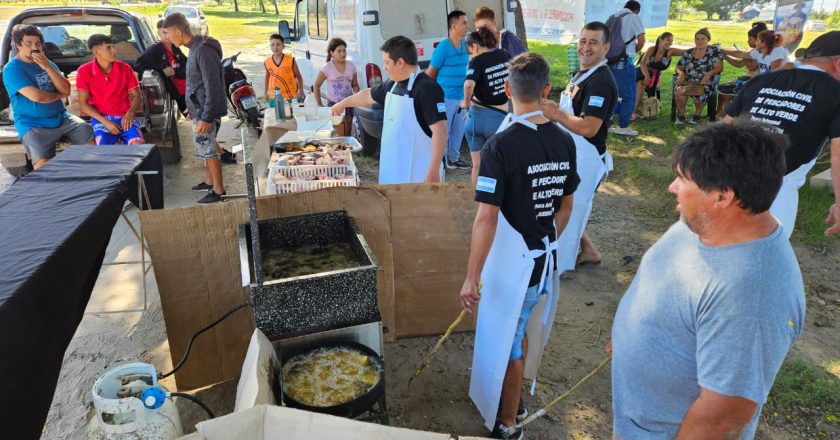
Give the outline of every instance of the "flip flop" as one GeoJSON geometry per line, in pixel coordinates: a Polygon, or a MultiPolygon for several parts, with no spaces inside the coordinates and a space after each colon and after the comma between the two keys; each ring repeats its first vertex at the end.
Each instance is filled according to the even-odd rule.
{"type": "Polygon", "coordinates": [[[581,261],[576,263],[577,266],[584,267],[591,267],[600,266],[602,262],[601,260],[597,260],[593,261],[592,260],[589,260],[585,261],[581,261]]]}

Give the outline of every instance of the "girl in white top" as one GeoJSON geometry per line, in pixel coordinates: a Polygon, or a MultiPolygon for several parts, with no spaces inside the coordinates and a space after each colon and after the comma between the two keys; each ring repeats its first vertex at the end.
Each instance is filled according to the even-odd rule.
{"type": "MultiPolygon", "coordinates": [[[[347,43],[339,38],[333,38],[328,43],[328,48],[327,62],[318,75],[314,84],[314,93],[318,105],[322,106],[321,89],[322,83],[327,82],[327,105],[331,106],[337,103],[359,91],[356,69],[353,63],[347,59],[347,43]]],[[[348,135],[352,118],[352,109],[348,108],[345,112],[344,125],[344,135],[348,135]]]]}
{"type": "Polygon", "coordinates": [[[762,74],[783,68],[788,62],[789,52],[782,47],[783,37],[777,34],[772,30],[766,30],[759,33],[756,39],[756,47],[749,52],[733,51],[725,51],[726,54],[756,61],[758,65],[758,74],[762,74]]]}

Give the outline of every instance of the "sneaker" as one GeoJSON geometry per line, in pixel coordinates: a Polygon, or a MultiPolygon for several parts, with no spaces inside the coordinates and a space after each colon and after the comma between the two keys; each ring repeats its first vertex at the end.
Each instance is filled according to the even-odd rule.
{"type": "Polygon", "coordinates": [[[214,203],[222,201],[222,196],[226,195],[226,192],[223,192],[221,195],[216,193],[211,188],[206,195],[197,201],[197,203],[202,204],[214,203]]]}
{"type": "Polygon", "coordinates": [[[447,158],[445,161],[446,168],[449,169],[471,169],[471,165],[464,162],[460,159],[453,161],[447,158]]]}
{"type": "Polygon", "coordinates": [[[637,136],[638,132],[627,127],[621,128],[623,127],[617,127],[611,130],[612,133],[617,135],[628,136],[637,136]]]}
{"type": "Polygon", "coordinates": [[[227,150],[223,149],[223,153],[220,154],[220,161],[224,164],[235,164],[237,163],[236,158],[236,154],[233,153],[227,150]]]}
{"type": "Polygon", "coordinates": [[[499,439],[523,439],[523,430],[512,427],[507,426],[500,422],[497,422],[493,430],[490,435],[490,438],[499,439]]]}
{"type": "Polygon", "coordinates": [[[696,125],[700,122],[700,118],[696,115],[693,115],[688,121],[688,123],[692,125],[696,125]]]}
{"type": "Polygon", "coordinates": [[[520,399],[519,402],[518,410],[516,415],[516,419],[517,423],[520,423],[524,421],[529,415],[529,413],[526,408],[522,399],[520,399]]]}
{"type": "Polygon", "coordinates": [[[675,125],[682,125],[686,123],[686,117],[684,116],[678,115],[676,121],[675,120],[675,125]]]}
{"type": "Polygon", "coordinates": [[[205,191],[210,190],[214,187],[213,186],[203,181],[198,184],[190,188],[194,191],[205,191]]]}

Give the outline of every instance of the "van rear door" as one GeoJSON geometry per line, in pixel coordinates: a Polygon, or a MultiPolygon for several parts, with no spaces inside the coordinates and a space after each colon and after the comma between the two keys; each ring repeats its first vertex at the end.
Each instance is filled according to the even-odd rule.
{"type": "Polygon", "coordinates": [[[308,48],[308,59],[310,68],[309,77],[301,72],[304,81],[304,85],[307,91],[311,90],[318,73],[324,66],[326,62],[328,40],[332,37],[329,32],[328,19],[329,17],[326,0],[307,0],[307,24],[309,41],[308,48]]]}
{"type": "MultiPolygon", "coordinates": [[[[307,18],[307,8],[308,2],[305,0],[297,0],[295,4],[295,12],[294,25],[296,41],[291,44],[286,43],[286,48],[287,52],[291,46],[291,52],[294,57],[302,76],[305,89],[307,86],[307,82],[310,86],[314,81],[308,79],[312,76],[312,66],[308,59],[310,52],[310,40],[307,18]]],[[[273,91],[268,92],[273,94],[273,91]]]]}
{"type": "Polygon", "coordinates": [[[429,0],[425,1],[411,0],[387,0],[379,2],[380,28],[383,40],[399,35],[403,35],[413,40],[417,48],[419,65],[423,69],[427,68],[433,51],[436,44],[448,36],[448,29],[446,17],[448,12],[447,0],[429,0]]]}

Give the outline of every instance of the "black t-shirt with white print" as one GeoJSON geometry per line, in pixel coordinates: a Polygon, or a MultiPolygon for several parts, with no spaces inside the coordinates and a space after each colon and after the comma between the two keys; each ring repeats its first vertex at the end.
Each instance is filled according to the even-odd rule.
{"type": "MultiPolygon", "coordinates": [[[[426,135],[432,136],[430,126],[439,121],[447,121],[444,92],[437,82],[426,74],[421,72],[416,78],[409,94],[407,90],[409,80],[400,81],[393,90],[394,95],[403,96],[407,94],[414,99],[414,109],[418,123],[426,135]]],[[[394,84],[394,80],[389,80],[371,89],[371,96],[375,101],[384,106],[386,97],[394,84]]]]}
{"type": "MultiPolygon", "coordinates": [[[[580,180],[577,173],[575,147],[570,135],[552,123],[537,124],[537,130],[516,123],[488,139],[482,151],[475,200],[479,202],[497,206],[514,229],[522,235],[529,249],[544,249],[542,238],[548,236],[552,241],[556,238],[554,231],[554,215],[560,208],[562,196],[574,194],[580,180]]],[[[528,286],[538,284],[544,262],[544,257],[535,260],[535,267],[528,286]]]]}
{"type": "MultiPolygon", "coordinates": [[[[611,71],[607,66],[600,66],[591,76],[581,83],[572,100],[574,115],[579,117],[590,116],[598,118],[603,121],[597,133],[593,137],[585,139],[596,147],[600,155],[606,153],[606,142],[608,134],[608,121],[612,118],[618,99],[618,89],[611,71]]],[[[582,75],[585,71],[577,73],[582,75]]]]}
{"type": "Polygon", "coordinates": [[[827,139],[840,138],[840,82],[824,72],[810,69],[797,68],[766,73],[749,80],[739,92],[727,109],[727,115],[734,118],[743,115],[756,122],[765,124],[776,132],[785,134],[792,143],[786,153],[787,174],[814,159],[819,153],[827,139]]]}
{"type": "Polygon", "coordinates": [[[506,51],[502,49],[495,49],[476,56],[470,60],[467,71],[466,80],[472,80],[476,83],[474,88],[473,99],[482,105],[489,106],[506,104],[508,100],[504,90],[504,85],[508,76],[508,68],[512,56],[506,51]]]}

